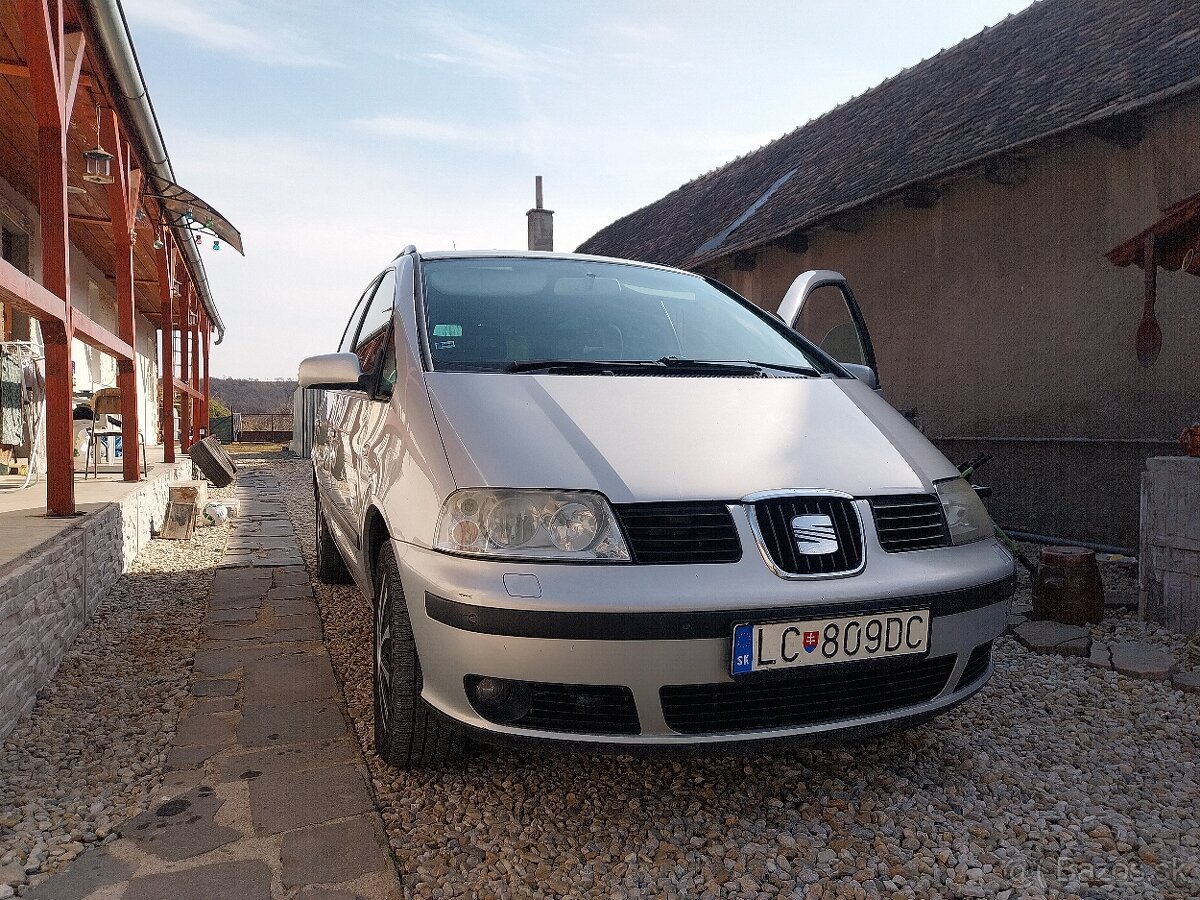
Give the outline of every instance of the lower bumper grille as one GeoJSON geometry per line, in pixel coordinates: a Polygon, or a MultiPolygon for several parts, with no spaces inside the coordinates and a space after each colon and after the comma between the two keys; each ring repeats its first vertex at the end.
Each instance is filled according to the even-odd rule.
{"type": "Polygon", "coordinates": [[[641,729],[632,691],[628,687],[613,685],[581,685],[510,681],[512,700],[499,708],[489,708],[475,701],[470,688],[481,676],[467,676],[468,697],[476,710],[483,718],[496,723],[538,730],[584,734],[639,734],[641,729]]]}
{"type": "Polygon", "coordinates": [[[796,727],[826,723],[898,710],[932,700],[944,689],[958,658],[953,654],[932,659],[856,662],[714,684],[665,686],[659,691],[666,723],[675,731],[686,734],[718,733],[796,727]]]}
{"type": "Polygon", "coordinates": [[[976,647],[972,652],[966,664],[955,689],[956,691],[975,683],[984,675],[990,663],[991,658],[992,642],[988,642],[976,647]]]}

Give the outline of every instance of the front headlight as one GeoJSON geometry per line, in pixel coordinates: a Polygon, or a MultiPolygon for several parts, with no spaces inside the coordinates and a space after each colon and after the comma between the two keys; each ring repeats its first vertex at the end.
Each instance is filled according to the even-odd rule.
{"type": "Polygon", "coordinates": [[[994,528],[989,515],[982,501],[974,489],[965,479],[960,477],[941,482],[934,485],[940,499],[950,534],[952,544],[957,545],[985,539],[993,536],[994,528]]]}
{"type": "Polygon", "coordinates": [[[446,501],[440,514],[435,549],[461,554],[504,558],[576,561],[601,560],[620,562],[630,560],[630,554],[607,500],[598,493],[513,489],[465,489],[454,492],[446,501]]]}

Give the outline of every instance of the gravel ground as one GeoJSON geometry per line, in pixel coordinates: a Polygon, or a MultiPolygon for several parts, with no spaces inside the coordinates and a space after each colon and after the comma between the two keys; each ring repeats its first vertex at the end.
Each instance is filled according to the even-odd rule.
{"type": "MultiPolygon", "coordinates": [[[[92,844],[114,838],[115,825],[143,811],[163,778],[163,764],[187,691],[191,665],[215,565],[219,561],[228,535],[228,527],[197,528],[192,541],[152,540],[101,602],[95,617],[74,642],[51,682],[40,691],[34,707],[0,745],[0,874],[18,864],[34,884],[58,870],[92,844]]],[[[209,488],[213,499],[233,493],[209,488]]],[[[6,878],[0,877],[0,896],[4,895],[6,878]]]]}
{"type": "MultiPolygon", "coordinates": [[[[973,701],[913,732],[838,749],[801,751],[749,758],[660,761],[480,750],[457,771],[412,774],[389,769],[372,755],[369,605],[355,589],[316,585],[327,640],[371,773],[404,885],[418,897],[999,897],[1194,897],[1200,895],[1200,832],[1196,827],[1200,698],[1091,668],[1083,661],[1031,654],[1009,639],[997,641],[995,677],[973,701]]],[[[310,468],[305,461],[276,463],[302,547],[312,565],[313,512],[310,468]]],[[[1096,629],[1098,634],[1144,639],[1179,652],[1183,642],[1122,613],[1096,629]]],[[[1123,570],[1104,567],[1112,591],[1125,589],[1123,570]]]]}

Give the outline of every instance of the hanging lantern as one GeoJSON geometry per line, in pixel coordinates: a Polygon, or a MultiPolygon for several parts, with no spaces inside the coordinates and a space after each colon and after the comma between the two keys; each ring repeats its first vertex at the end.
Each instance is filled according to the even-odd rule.
{"type": "Polygon", "coordinates": [[[86,170],[83,176],[84,181],[99,184],[111,184],[114,180],[111,171],[111,164],[114,156],[102,148],[100,140],[100,107],[96,106],[96,136],[97,142],[95,148],[84,152],[86,164],[86,170]]]}
{"type": "Polygon", "coordinates": [[[98,145],[94,148],[83,153],[86,163],[86,170],[83,176],[84,181],[99,184],[111,184],[114,180],[111,171],[111,164],[114,157],[98,145]]]}

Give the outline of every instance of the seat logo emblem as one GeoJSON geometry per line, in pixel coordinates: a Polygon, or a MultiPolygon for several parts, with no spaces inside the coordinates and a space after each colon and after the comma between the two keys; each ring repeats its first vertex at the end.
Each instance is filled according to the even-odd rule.
{"type": "Polygon", "coordinates": [[[794,517],[791,522],[792,531],[796,548],[802,555],[825,555],[837,552],[839,545],[835,529],[830,516],[823,514],[807,514],[794,517]]]}

